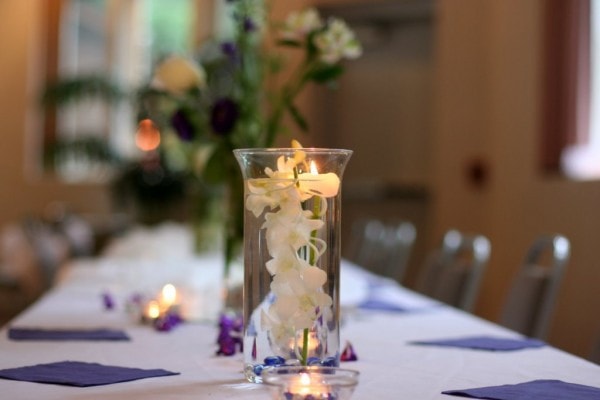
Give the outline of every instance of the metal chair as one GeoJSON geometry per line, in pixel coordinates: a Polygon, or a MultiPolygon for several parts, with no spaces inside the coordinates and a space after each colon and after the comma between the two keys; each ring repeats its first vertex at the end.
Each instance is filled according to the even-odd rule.
{"type": "Polygon", "coordinates": [[[416,289],[424,294],[460,309],[470,312],[472,311],[479,292],[482,277],[490,257],[491,247],[489,240],[481,234],[464,234],[457,230],[453,229],[446,232],[443,238],[441,246],[430,254],[419,277],[416,289]]]}
{"type": "Polygon", "coordinates": [[[570,256],[570,242],[566,237],[557,234],[539,236],[527,252],[523,264],[513,282],[504,304],[499,322],[503,325],[528,336],[542,339],[546,338],[550,321],[566,265],[570,256]]]}
{"type": "Polygon", "coordinates": [[[416,228],[411,222],[404,220],[385,223],[379,219],[371,218],[357,220],[353,225],[351,251],[349,258],[357,264],[371,271],[384,276],[389,277],[401,282],[404,276],[416,238],[416,228]]]}

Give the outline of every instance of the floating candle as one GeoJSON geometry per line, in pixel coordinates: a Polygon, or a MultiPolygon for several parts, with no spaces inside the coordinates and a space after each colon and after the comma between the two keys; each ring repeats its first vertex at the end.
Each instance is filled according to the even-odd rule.
{"type": "Polygon", "coordinates": [[[290,384],[288,391],[294,398],[306,399],[307,398],[312,398],[316,399],[327,398],[327,395],[330,391],[329,387],[321,383],[320,379],[316,379],[306,372],[301,372],[290,384]]]}
{"type": "Polygon", "coordinates": [[[301,190],[311,194],[327,198],[333,197],[338,194],[340,185],[340,178],[334,173],[319,174],[315,161],[311,161],[310,166],[310,172],[306,173],[301,173],[298,178],[301,190]]]}
{"type": "Polygon", "coordinates": [[[177,300],[177,291],[174,285],[170,284],[167,284],[163,286],[160,299],[161,305],[167,309],[175,304],[177,300]]]}
{"type": "Polygon", "coordinates": [[[272,388],[272,392],[278,400],[348,400],[353,392],[358,382],[358,372],[352,370],[329,367],[276,366],[267,368],[262,371],[262,381],[272,388]]]}
{"type": "Polygon", "coordinates": [[[145,317],[150,320],[154,320],[158,318],[160,315],[160,307],[158,302],[154,300],[151,300],[147,305],[144,314],[145,317]]]}

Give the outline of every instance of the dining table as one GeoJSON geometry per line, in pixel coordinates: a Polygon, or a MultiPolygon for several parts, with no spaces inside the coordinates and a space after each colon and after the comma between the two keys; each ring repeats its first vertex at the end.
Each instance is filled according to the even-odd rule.
{"type": "MultiPolygon", "coordinates": [[[[72,260],[60,273],[54,286],[36,302],[5,325],[0,332],[0,398],[9,400],[28,399],[141,399],[269,399],[272,393],[266,384],[248,382],[244,379],[242,354],[224,355],[218,352],[219,281],[222,269],[218,253],[196,255],[176,247],[186,240],[176,240],[161,253],[145,236],[129,240],[144,243],[144,252],[134,254],[131,246],[114,246],[100,256],[72,260]],[[65,362],[90,363],[129,368],[168,371],[162,375],[113,383],[84,386],[34,382],[3,377],[2,371],[37,365],[65,362]],[[185,320],[170,330],[160,330],[145,322],[130,306],[129,299],[136,293],[157,289],[166,282],[170,282],[180,289],[179,295],[189,303],[181,310],[185,320]],[[11,336],[17,329],[99,329],[123,331],[129,340],[22,340],[11,336]]],[[[556,380],[578,385],[600,387],[600,366],[540,341],[535,346],[506,350],[440,345],[434,341],[469,338],[528,339],[497,324],[431,299],[401,285],[395,281],[372,273],[343,258],[340,269],[341,348],[352,348],[354,357],[339,364],[341,368],[359,371],[359,382],[352,396],[354,400],[389,399],[451,400],[456,397],[442,392],[472,388],[516,384],[540,380],[556,380]]]]}

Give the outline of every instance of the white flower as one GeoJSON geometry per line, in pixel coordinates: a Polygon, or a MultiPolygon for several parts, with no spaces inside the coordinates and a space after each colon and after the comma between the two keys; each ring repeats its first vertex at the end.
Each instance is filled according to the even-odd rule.
{"type": "Polygon", "coordinates": [[[346,23],[342,20],[337,18],[332,18],[329,22],[326,30],[316,35],[314,41],[316,46],[320,52],[320,58],[324,63],[333,64],[344,58],[351,59],[359,57],[362,53],[362,49],[352,30],[350,30],[346,23]]]}
{"type": "Polygon", "coordinates": [[[265,222],[263,226],[266,230],[267,247],[271,256],[275,255],[278,248],[289,246],[295,250],[299,250],[302,246],[311,246],[311,233],[316,230],[320,229],[325,223],[319,219],[313,219],[305,214],[313,215],[310,211],[306,212],[300,209],[296,215],[287,215],[281,212],[273,213],[269,213],[265,215],[265,222]]]}
{"type": "Polygon", "coordinates": [[[275,249],[273,258],[266,263],[266,267],[270,274],[274,275],[294,269],[299,269],[311,266],[306,260],[299,258],[297,252],[288,246],[283,246],[279,249],[275,249]]]}
{"type": "Polygon", "coordinates": [[[170,56],[161,62],[156,68],[153,80],[153,86],[158,87],[175,94],[180,94],[194,87],[203,88],[206,84],[206,74],[203,68],[198,64],[186,58],[178,56],[170,56]]]}
{"type": "Polygon", "coordinates": [[[249,196],[247,197],[245,206],[249,210],[258,218],[267,207],[272,210],[286,203],[292,202],[297,203],[299,194],[295,186],[292,178],[279,181],[268,179],[255,179],[247,182],[249,196]]]}
{"type": "Polygon", "coordinates": [[[307,35],[316,30],[322,28],[323,22],[317,10],[311,7],[299,12],[294,12],[290,13],[285,22],[282,31],[282,35],[284,39],[302,41],[307,35]]]}
{"type": "MultiPolygon", "coordinates": [[[[278,157],[276,171],[266,167],[265,172],[268,178],[252,179],[247,182],[248,195],[245,205],[257,218],[264,214],[264,221],[261,229],[265,229],[266,244],[267,250],[272,258],[266,262],[266,267],[272,278],[270,287],[273,298],[267,309],[261,309],[261,328],[268,331],[272,345],[285,355],[291,347],[299,358],[306,358],[306,353],[300,350],[301,343],[296,340],[298,332],[301,336],[306,336],[311,329],[318,329],[317,322],[320,316],[330,314],[333,299],[322,290],[327,281],[327,274],[316,264],[327,248],[326,242],[316,234],[324,225],[322,218],[328,210],[325,198],[337,196],[339,189],[339,179],[335,174],[299,173],[299,165],[307,166],[306,152],[297,149],[292,157],[278,157]],[[314,210],[304,208],[304,202],[310,199],[314,201],[314,210]]],[[[301,145],[295,144],[295,148],[301,149],[301,145]]]]}
{"type": "Polygon", "coordinates": [[[321,310],[332,305],[332,301],[331,297],[322,291],[322,286],[326,281],[326,277],[325,272],[316,267],[308,267],[301,270],[291,270],[276,275],[273,280],[271,286],[271,290],[276,296],[275,300],[269,309],[269,314],[276,316],[275,319],[294,327],[295,330],[307,329],[311,327],[321,310]]]}
{"type": "Polygon", "coordinates": [[[302,275],[303,281],[307,287],[316,290],[320,288],[325,284],[327,280],[327,276],[325,272],[321,269],[317,267],[311,266],[304,269],[302,275]]]}

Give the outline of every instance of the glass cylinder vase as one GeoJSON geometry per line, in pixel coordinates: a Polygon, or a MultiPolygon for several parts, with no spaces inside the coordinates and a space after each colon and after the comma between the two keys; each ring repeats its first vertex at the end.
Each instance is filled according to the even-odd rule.
{"type": "Polygon", "coordinates": [[[252,382],[261,382],[262,369],[282,365],[307,365],[338,366],[340,354],[339,327],[339,292],[341,197],[341,178],[352,151],[338,149],[293,148],[243,149],[234,150],[244,178],[244,276],[243,309],[244,327],[243,336],[245,377],[252,382]]]}

